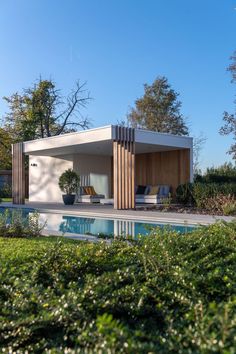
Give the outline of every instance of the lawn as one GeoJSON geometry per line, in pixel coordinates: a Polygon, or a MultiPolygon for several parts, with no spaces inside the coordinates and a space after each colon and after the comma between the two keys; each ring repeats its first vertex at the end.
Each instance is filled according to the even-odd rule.
{"type": "Polygon", "coordinates": [[[12,198],[1,198],[1,201],[4,202],[12,202],[12,198]]]}
{"type": "Polygon", "coordinates": [[[97,244],[67,240],[54,237],[43,237],[27,239],[0,238],[0,352],[35,353],[47,352],[54,353],[224,353],[235,353],[236,337],[236,224],[218,224],[183,235],[167,231],[161,232],[157,230],[152,236],[138,242],[115,241],[111,244],[101,242],[97,244]]]}

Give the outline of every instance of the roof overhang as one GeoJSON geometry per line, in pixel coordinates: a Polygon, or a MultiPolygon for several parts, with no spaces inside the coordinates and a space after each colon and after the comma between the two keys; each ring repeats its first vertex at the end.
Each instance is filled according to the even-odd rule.
{"type": "MultiPolygon", "coordinates": [[[[115,137],[115,126],[112,125],[108,126],[77,132],[46,138],[25,142],[23,144],[23,152],[28,155],[49,156],[58,156],[76,153],[84,154],[111,155],[113,154],[112,144],[115,137]]],[[[182,149],[192,149],[192,137],[186,137],[160,133],[146,130],[135,129],[135,148],[136,154],[149,152],[164,151],[182,149]]]]}

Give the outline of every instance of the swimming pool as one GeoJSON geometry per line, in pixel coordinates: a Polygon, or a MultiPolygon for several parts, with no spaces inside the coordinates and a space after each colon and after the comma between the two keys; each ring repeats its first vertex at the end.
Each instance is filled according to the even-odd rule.
{"type": "MultiPolygon", "coordinates": [[[[153,228],[158,227],[177,231],[181,233],[186,233],[192,231],[195,227],[191,225],[163,224],[155,222],[136,220],[111,219],[96,217],[97,218],[90,217],[66,215],[59,213],[49,213],[39,212],[39,220],[40,224],[45,225],[44,229],[51,234],[57,234],[90,235],[103,236],[101,235],[118,236],[130,236],[134,238],[141,234],[142,235],[148,236],[153,228]]],[[[21,213],[23,218],[28,219],[26,218],[36,210],[23,208],[25,209],[17,209],[21,213]]],[[[9,208],[9,213],[13,216],[17,208],[9,208]]],[[[3,214],[6,208],[0,207],[0,213],[3,214]]]]}

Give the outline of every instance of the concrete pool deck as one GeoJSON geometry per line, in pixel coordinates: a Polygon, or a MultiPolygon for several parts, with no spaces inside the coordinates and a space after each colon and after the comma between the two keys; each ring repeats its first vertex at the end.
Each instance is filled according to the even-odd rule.
{"type": "Polygon", "coordinates": [[[59,203],[52,203],[28,202],[23,205],[15,205],[9,202],[2,202],[0,207],[28,208],[32,208],[44,213],[64,214],[74,216],[89,217],[94,218],[94,217],[106,219],[116,219],[136,221],[142,221],[177,224],[182,225],[209,225],[221,220],[228,222],[236,220],[236,217],[226,216],[218,216],[180,213],[162,212],[154,210],[115,210],[112,205],[90,204],[77,204],[70,206],[59,203]]]}

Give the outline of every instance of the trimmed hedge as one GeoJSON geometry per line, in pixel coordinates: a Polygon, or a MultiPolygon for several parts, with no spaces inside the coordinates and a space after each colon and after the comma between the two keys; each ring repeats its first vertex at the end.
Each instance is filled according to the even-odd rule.
{"type": "Polygon", "coordinates": [[[236,346],[236,224],[221,224],[199,229],[184,236],[175,232],[155,230],[152,236],[133,243],[115,241],[111,245],[104,242],[95,244],[74,242],[56,238],[12,239],[0,239],[0,352],[31,353],[186,353],[234,353],[236,346]]]}

